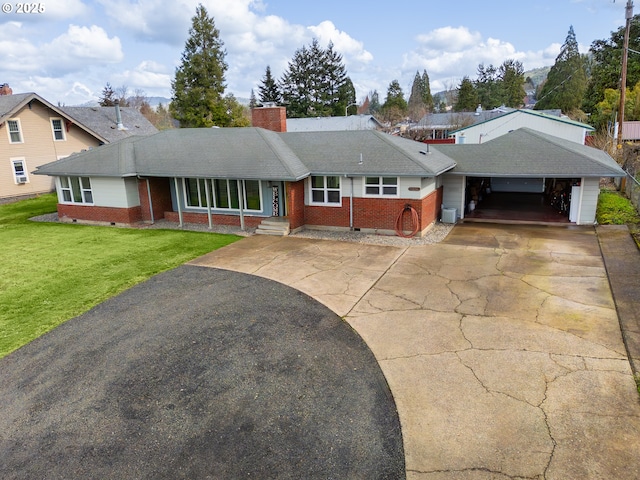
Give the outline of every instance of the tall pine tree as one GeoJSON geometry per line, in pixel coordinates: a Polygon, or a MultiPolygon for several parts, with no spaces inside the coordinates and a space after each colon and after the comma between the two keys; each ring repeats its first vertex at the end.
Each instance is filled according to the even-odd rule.
{"type": "Polygon", "coordinates": [[[430,84],[430,80],[426,70],[423,70],[422,79],[422,100],[426,107],[428,112],[432,112],[434,109],[434,100],[431,91],[430,84]]]}
{"type": "Polygon", "coordinates": [[[458,94],[456,102],[453,108],[455,112],[474,111],[478,104],[479,100],[476,88],[467,75],[461,81],[461,83],[458,89],[458,94]]]}
{"type": "Polygon", "coordinates": [[[423,91],[422,78],[417,70],[412,85],[408,103],[408,116],[414,121],[418,121],[428,112],[423,100],[423,91]]]}
{"type": "Polygon", "coordinates": [[[407,113],[407,103],[404,98],[404,94],[398,80],[393,80],[388,86],[386,98],[381,110],[384,120],[394,123],[403,120],[407,113]]]}
{"type": "Polygon", "coordinates": [[[430,88],[429,77],[425,69],[422,74],[422,75],[417,71],[414,78],[408,103],[408,114],[413,120],[418,121],[426,114],[433,111],[434,104],[430,88]]]}
{"type": "Polygon", "coordinates": [[[273,77],[271,71],[270,67],[271,66],[267,65],[265,75],[262,79],[261,83],[258,87],[259,99],[262,104],[267,103],[275,103],[277,104],[281,102],[281,94],[276,81],[273,77]]]}
{"type": "Polygon", "coordinates": [[[313,39],[311,46],[304,46],[296,51],[279,83],[282,96],[282,102],[287,106],[287,115],[292,118],[318,116],[343,115],[347,105],[355,100],[355,92],[346,72],[341,56],[335,52],[331,43],[326,50],[321,47],[317,39],[313,39]]]}
{"type": "Polygon", "coordinates": [[[567,36],[559,54],[549,72],[547,78],[540,91],[535,109],[550,109],[559,108],[566,114],[580,108],[587,88],[587,77],[584,59],[579,53],[578,44],[573,27],[571,25],[567,36]]]}
{"type": "Polygon", "coordinates": [[[233,115],[238,113],[233,97],[225,98],[225,73],[228,67],[225,61],[226,53],[223,49],[223,44],[213,19],[209,16],[205,7],[200,4],[196,9],[196,14],[192,19],[192,24],[182,57],[181,65],[177,67],[172,85],[173,94],[170,109],[175,119],[180,122],[181,127],[195,127],[228,126],[236,123],[233,115]]]}
{"type": "Polygon", "coordinates": [[[508,59],[500,66],[499,71],[500,89],[502,93],[502,104],[508,107],[515,108],[519,108],[523,106],[524,100],[526,93],[524,89],[525,78],[524,77],[524,69],[522,63],[512,59],[508,59]]]}

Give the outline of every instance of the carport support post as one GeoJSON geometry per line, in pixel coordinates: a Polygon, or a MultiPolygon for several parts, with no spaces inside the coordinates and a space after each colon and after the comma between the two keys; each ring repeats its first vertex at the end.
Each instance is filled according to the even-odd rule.
{"type": "Polygon", "coordinates": [[[243,184],[241,180],[237,180],[238,193],[239,201],[239,206],[240,226],[241,230],[245,231],[245,225],[243,207],[244,192],[243,191],[243,184]]]}
{"type": "Polygon", "coordinates": [[[212,229],[213,226],[212,221],[211,200],[210,195],[209,181],[206,178],[205,181],[205,190],[207,206],[207,210],[209,229],[212,229]]]}
{"type": "Polygon", "coordinates": [[[146,184],[148,196],[149,206],[150,218],[151,224],[155,224],[153,209],[152,201],[152,197],[150,189],[150,185],[149,178],[146,178],[146,184]]]}
{"type": "Polygon", "coordinates": [[[182,208],[180,200],[179,188],[178,179],[177,177],[174,177],[174,184],[176,195],[176,202],[178,211],[179,219],[179,226],[183,228],[183,215],[182,208]]]}

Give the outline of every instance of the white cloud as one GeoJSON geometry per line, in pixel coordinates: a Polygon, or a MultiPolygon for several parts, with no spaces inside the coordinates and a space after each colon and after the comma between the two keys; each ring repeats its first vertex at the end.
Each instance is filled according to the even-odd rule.
{"type": "Polygon", "coordinates": [[[74,25],[70,25],[67,32],[55,38],[49,43],[43,45],[41,49],[42,55],[41,59],[47,70],[66,71],[74,69],[80,69],[89,62],[93,65],[115,63],[122,61],[124,56],[121,43],[118,37],[109,38],[108,34],[101,27],[94,25],[90,27],[82,27],[74,25]]]}
{"type": "Polygon", "coordinates": [[[90,13],[90,9],[82,0],[55,0],[55,2],[51,1],[47,2],[39,2],[46,8],[42,15],[43,19],[53,19],[57,20],[81,17],[90,13]]]}
{"type": "Polygon", "coordinates": [[[560,44],[552,44],[544,50],[536,51],[518,51],[512,43],[494,38],[484,38],[481,33],[471,31],[465,27],[443,27],[416,37],[417,45],[413,50],[403,55],[402,70],[409,73],[426,69],[429,76],[432,91],[437,91],[456,86],[465,75],[474,80],[477,74],[477,68],[479,64],[499,66],[507,59],[519,60],[526,70],[553,64],[560,49],[560,44]]]}
{"type": "Polygon", "coordinates": [[[154,61],[143,61],[131,70],[126,70],[118,75],[114,75],[114,80],[117,85],[126,85],[133,90],[138,89],[142,89],[147,96],[165,96],[169,95],[169,90],[173,76],[173,72],[169,72],[167,67],[154,61]]]}
{"type": "Polygon", "coordinates": [[[337,29],[332,21],[324,21],[316,26],[307,27],[322,44],[333,43],[336,51],[343,55],[346,64],[355,63],[360,63],[367,64],[373,60],[373,55],[365,49],[362,42],[356,40],[345,32],[337,29]]]}

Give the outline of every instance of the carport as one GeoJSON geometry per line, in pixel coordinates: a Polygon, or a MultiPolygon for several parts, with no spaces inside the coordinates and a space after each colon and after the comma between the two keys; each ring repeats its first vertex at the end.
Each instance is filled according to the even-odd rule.
{"type": "Polygon", "coordinates": [[[484,222],[535,223],[553,225],[575,223],[578,212],[582,179],[578,178],[510,177],[467,177],[466,183],[464,222],[484,222]]]}
{"type": "Polygon", "coordinates": [[[468,145],[462,144],[438,146],[438,149],[456,161],[456,167],[443,176],[443,209],[456,209],[456,219],[466,221],[504,221],[519,223],[565,224],[589,225],[594,224],[601,177],[624,177],[624,172],[608,154],[600,150],[529,129],[522,128],[480,145],[468,145]]]}

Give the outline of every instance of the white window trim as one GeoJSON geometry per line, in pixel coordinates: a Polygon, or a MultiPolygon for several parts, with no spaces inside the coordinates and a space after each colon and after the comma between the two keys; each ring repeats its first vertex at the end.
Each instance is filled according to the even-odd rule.
{"type": "Polygon", "coordinates": [[[95,205],[95,201],[93,189],[93,185],[91,185],[91,178],[83,176],[64,176],[67,180],[70,186],[66,188],[62,186],[62,181],[60,180],[64,177],[57,177],[56,181],[59,194],[59,202],[63,204],[76,205],[83,205],[90,206],[95,205]],[[79,180],[80,190],[82,201],[78,202],[74,201],[73,189],[71,185],[72,185],[71,178],[78,178],[79,180]],[[83,188],[82,183],[82,178],[88,178],[90,183],[90,189],[83,188]],[[91,192],[92,202],[86,202],[85,192],[87,191],[91,192]],[[64,199],[64,193],[65,189],[69,191],[71,200],[69,201],[64,199]]]}
{"type": "Polygon", "coordinates": [[[12,157],[10,159],[12,171],[14,178],[14,184],[24,184],[30,182],[29,178],[28,169],[25,157],[12,157]],[[23,166],[23,174],[17,174],[15,166],[17,162],[21,162],[23,166]],[[25,177],[25,181],[18,181],[18,177],[25,177]]]}
{"type": "Polygon", "coordinates": [[[58,142],[65,141],[66,141],[66,137],[65,126],[63,119],[60,117],[50,117],[50,125],[51,127],[53,140],[58,142]],[[56,139],[54,126],[53,124],[54,120],[59,120],[61,125],[61,127],[62,139],[56,139]]]}
{"type": "MultiPolygon", "coordinates": [[[[389,176],[363,176],[362,179],[363,188],[362,192],[364,197],[373,198],[400,198],[400,181],[399,177],[389,176]],[[395,178],[396,182],[395,186],[396,190],[396,194],[387,194],[383,193],[384,189],[383,178],[395,178]],[[367,193],[367,187],[366,178],[378,178],[378,185],[380,193],[376,194],[371,194],[367,193]]],[[[368,186],[374,186],[373,184],[368,186]]]]}
{"type": "MultiPolygon", "coordinates": [[[[245,180],[241,180],[242,184],[243,198],[243,212],[252,213],[263,213],[264,209],[263,200],[262,182],[258,180],[252,180],[258,182],[259,191],[260,209],[256,210],[247,208],[246,187],[245,180]]],[[[206,211],[208,207],[204,206],[193,206],[188,204],[187,185],[187,180],[194,177],[187,178],[182,178],[182,190],[183,204],[185,209],[189,209],[206,211]]],[[[210,182],[209,187],[209,196],[213,203],[215,203],[214,187],[213,180],[225,180],[227,183],[227,195],[230,195],[231,190],[228,186],[230,182],[235,182],[238,180],[234,180],[215,178],[208,178],[204,180],[210,182]]],[[[240,208],[221,207],[211,205],[211,210],[219,213],[236,212],[240,212],[240,208]]],[[[198,181],[199,197],[199,202],[203,204],[202,200],[205,198],[206,192],[205,190],[200,191],[200,182],[198,181]]],[[[230,205],[232,203],[232,199],[229,196],[228,200],[230,205]]],[[[196,180],[201,180],[200,178],[196,179],[196,180]]]]}
{"type": "Polygon", "coordinates": [[[309,177],[308,184],[309,205],[317,206],[340,207],[342,206],[342,187],[343,183],[341,177],[337,175],[313,175],[309,177]],[[323,185],[322,191],[324,192],[324,198],[328,200],[328,191],[334,191],[337,189],[327,187],[327,177],[337,177],[339,180],[339,188],[336,190],[339,190],[339,202],[328,202],[330,201],[317,202],[313,200],[313,191],[319,191],[322,189],[317,188],[313,188],[313,184],[312,177],[323,177],[323,185]]]}
{"type": "Polygon", "coordinates": [[[20,144],[24,143],[24,137],[21,126],[20,119],[16,118],[11,118],[6,121],[7,129],[8,140],[10,144],[20,144]],[[12,141],[10,128],[9,126],[9,122],[16,122],[16,123],[18,127],[18,132],[20,136],[20,141],[15,141],[17,142],[12,141]]]}

